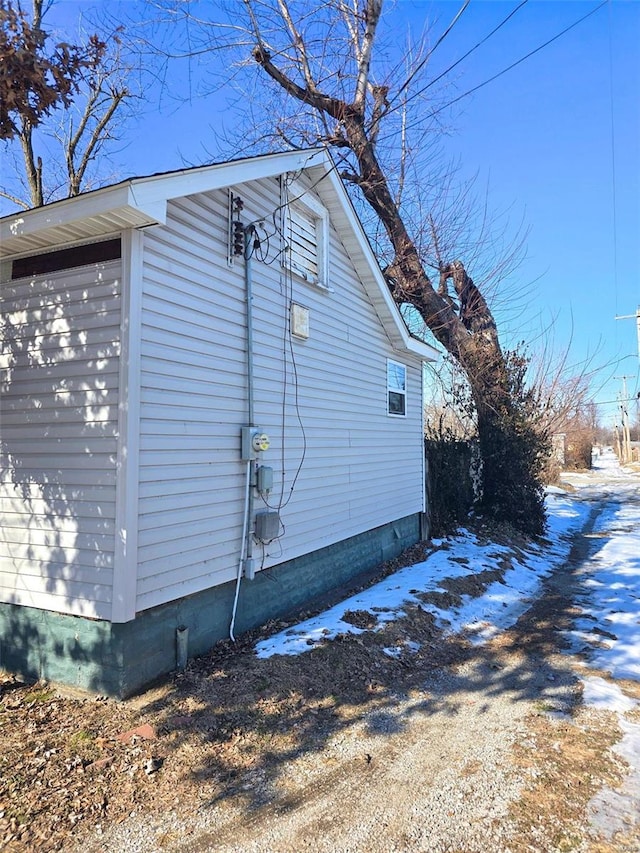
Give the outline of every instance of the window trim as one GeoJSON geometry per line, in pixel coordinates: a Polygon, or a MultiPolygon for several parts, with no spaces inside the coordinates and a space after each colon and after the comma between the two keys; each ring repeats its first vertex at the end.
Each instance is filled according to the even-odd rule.
{"type": "Polygon", "coordinates": [[[408,370],[407,365],[392,359],[386,359],[386,396],[387,416],[398,418],[407,418],[407,398],[408,370]],[[390,367],[402,369],[404,377],[404,387],[401,391],[391,385],[389,380],[390,376],[390,367]],[[390,397],[392,393],[400,396],[403,400],[403,412],[391,411],[390,397]]]}

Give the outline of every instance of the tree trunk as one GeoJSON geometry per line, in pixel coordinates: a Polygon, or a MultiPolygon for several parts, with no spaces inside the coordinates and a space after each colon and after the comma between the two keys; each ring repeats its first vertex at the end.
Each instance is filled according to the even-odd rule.
{"type": "MultiPolygon", "coordinates": [[[[544,513],[541,488],[538,481],[539,446],[523,403],[522,377],[516,382],[500,346],[495,322],[486,301],[459,260],[441,266],[439,286],[435,288],[423,265],[415,242],[409,234],[376,153],[377,131],[382,112],[380,98],[385,99],[387,89],[371,86],[368,79],[371,48],[381,9],[381,0],[368,0],[363,4],[364,38],[362,45],[351,43],[358,64],[357,85],[351,102],[322,92],[313,77],[303,36],[297,29],[286,0],[281,1],[279,7],[293,40],[292,52],[297,58],[299,78],[294,79],[273,62],[269,49],[263,41],[254,15],[251,23],[256,41],[252,57],[270,77],[291,96],[335,123],[335,131],[323,141],[352,150],[358,168],[342,177],[356,184],[384,227],[394,252],[394,260],[384,271],[395,299],[400,304],[409,303],[415,307],[435,337],[460,365],[467,376],[476,410],[482,469],[482,505],[497,520],[513,520],[525,532],[542,533],[544,526],[544,513]],[[366,92],[372,93],[374,122],[367,124],[366,92]],[[453,296],[449,291],[449,281],[453,287],[453,296]]],[[[247,6],[254,11],[252,0],[245,0],[247,6]]]]}
{"type": "Polygon", "coordinates": [[[540,441],[521,403],[522,386],[516,387],[499,342],[495,321],[485,300],[459,260],[441,268],[439,289],[435,290],[421,263],[415,244],[410,239],[371,145],[350,121],[344,121],[348,136],[359,163],[362,176],[358,183],[365,197],[383,223],[396,254],[388,273],[394,279],[393,296],[399,304],[409,302],[417,309],[436,338],[459,363],[468,379],[476,411],[479,446],[482,463],[482,508],[495,519],[513,523],[521,530],[536,535],[543,533],[545,520],[542,489],[538,477],[542,460],[540,441]],[[458,311],[446,288],[450,278],[459,303],[458,311]]]}
{"type": "Polygon", "coordinates": [[[33,129],[31,125],[28,121],[24,121],[19,136],[24,158],[25,170],[29,192],[31,207],[37,207],[42,206],[44,202],[42,176],[42,161],[39,157],[36,159],[33,148],[33,129]]]}

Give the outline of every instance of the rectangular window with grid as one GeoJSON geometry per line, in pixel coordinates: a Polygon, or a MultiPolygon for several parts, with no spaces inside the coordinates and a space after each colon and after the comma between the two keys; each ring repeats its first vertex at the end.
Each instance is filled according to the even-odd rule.
{"type": "Polygon", "coordinates": [[[396,416],[405,417],[407,410],[406,402],[407,392],[407,366],[391,360],[387,360],[387,409],[389,415],[396,416]]]}

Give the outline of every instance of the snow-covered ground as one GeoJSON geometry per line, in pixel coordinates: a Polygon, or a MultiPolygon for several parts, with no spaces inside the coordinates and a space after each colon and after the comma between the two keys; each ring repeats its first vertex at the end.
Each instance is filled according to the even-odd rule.
{"type": "Polygon", "coordinates": [[[587,652],[592,666],[611,673],[614,677],[640,680],[640,477],[626,472],[619,467],[614,455],[610,451],[597,460],[593,475],[585,474],[574,475],[571,479],[582,499],[602,499],[606,501],[605,509],[598,517],[591,535],[602,543],[583,566],[582,571],[585,593],[582,600],[583,616],[577,621],[573,634],[573,649],[587,652]]]}
{"type": "MultiPolygon", "coordinates": [[[[583,676],[583,704],[615,714],[622,737],[615,749],[630,768],[619,790],[603,789],[590,803],[591,823],[608,837],[636,822],[640,813],[640,725],[627,717],[640,706],[640,701],[628,696],[613,679],[640,680],[640,475],[622,469],[611,449],[596,458],[593,471],[564,476],[575,492],[550,487],[546,497],[548,516],[547,544],[520,550],[492,544],[481,544],[473,534],[461,528],[455,536],[432,542],[433,549],[423,562],[402,568],[378,583],[314,617],[258,643],[255,650],[260,657],[301,654],[339,634],[362,632],[344,618],[351,611],[367,611],[375,617],[379,626],[400,616],[408,603],[418,603],[433,614],[438,624],[448,632],[464,631],[473,642],[480,643],[515,623],[538,591],[544,577],[568,558],[572,534],[583,528],[592,510],[598,510],[589,535],[591,542],[590,554],[578,568],[582,591],[577,602],[582,612],[570,634],[571,652],[580,652],[589,665],[611,678],[583,676]],[[425,602],[420,593],[448,591],[442,582],[498,568],[506,556],[512,561],[501,582],[494,582],[479,596],[466,595],[447,607],[425,602]]],[[[393,657],[419,650],[416,643],[407,642],[404,646],[384,649],[393,657]]]]}
{"type": "MultiPolygon", "coordinates": [[[[584,594],[581,601],[582,613],[571,633],[572,648],[585,654],[591,666],[620,679],[640,680],[640,477],[622,470],[610,451],[598,459],[593,473],[573,475],[570,479],[581,499],[605,501],[605,508],[598,516],[591,535],[602,543],[582,566],[584,594]]],[[[640,708],[640,702],[627,696],[614,681],[588,675],[583,678],[583,704],[615,713],[622,738],[613,748],[630,768],[619,789],[604,788],[589,803],[592,824],[609,838],[637,823],[640,812],[640,724],[628,718],[627,713],[640,708]]]]}
{"type": "Polygon", "coordinates": [[[546,544],[521,551],[493,544],[481,544],[473,534],[463,529],[445,540],[433,540],[433,551],[420,563],[402,568],[382,581],[327,610],[257,644],[257,656],[300,654],[338,635],[362,631],[342,618],[350,611],[370,611],[381,625],[402,615],[406,603],[418,603],[433,614],[438,624],[449,632],[465,631],[475,642],[481,642],[513,624],[530,603],[544,577],[567,559],[571,544],[571,534],[583,527],[595,500],[607,502],[591,535],[602,542],[585,567],[583,614],[572,637],[577,648],[589,648],[594,665],[619,677],[640,679],[640,476],[623,471],[611,451],[605,451],[596,461],[593,471],[567,477],[576,490],[572,494],[558,488],[550,488],[546,497],[549,522],[546,544]],[[511,557],[512,567],[504,574],[504,582],[494,582],[479,596],[464,595],[461,602],[444,608],[417,597],[424,592],[445,592],[441,581],[498,568],[503,557],[511,557]]]}

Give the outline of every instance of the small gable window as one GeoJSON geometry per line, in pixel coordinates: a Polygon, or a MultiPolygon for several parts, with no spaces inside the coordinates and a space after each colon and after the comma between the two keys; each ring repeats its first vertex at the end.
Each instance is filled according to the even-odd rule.
{"type": "Polygon", "coordinates": [[[389,415],[402,417],[406,416],[407,375],[407,366],[391,360],[387,360],[387,410],[389,415]]]}
{"type": "Polygon", "coordinates": [[[282,264],[293,274],[314,285],[328,290],[328,212],[316,198],[298,184],[285,187],[286,199],[283,205],[283,234],[284,248],[282,264]]]}

